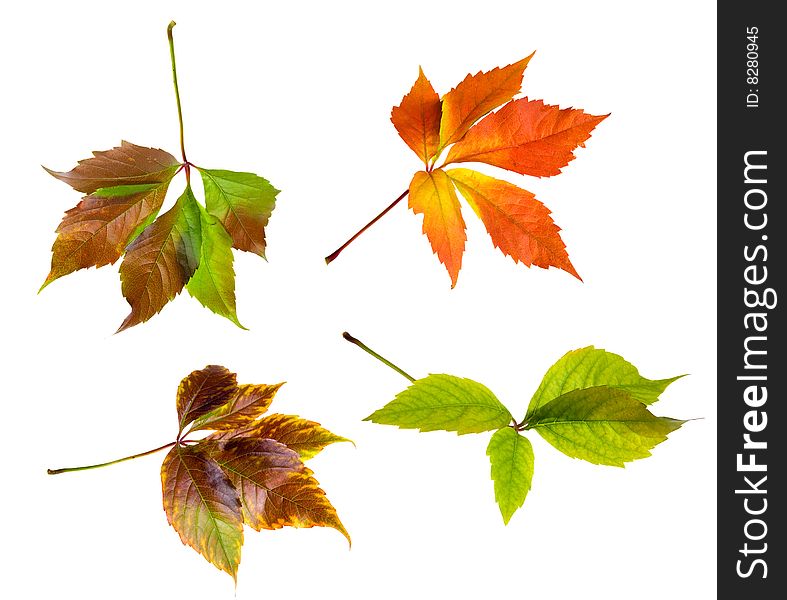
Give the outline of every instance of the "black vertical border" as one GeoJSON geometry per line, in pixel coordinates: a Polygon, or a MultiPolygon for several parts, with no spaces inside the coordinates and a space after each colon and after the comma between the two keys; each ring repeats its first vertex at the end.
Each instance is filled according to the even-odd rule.
{"type": "MultiPolygon", "coordinates": [[[[775,600],[787,597],[783,515],[787,508],[783,491],[787,461],[785,412],[787,367],[783,305],[787,304],[787,288],[783,285],[787,268],[787,220],[784,215],[786,166],[785,154],[787,122],[785,26],[776,12],[781,3],[740,1],[717,3],[717,111],[717,366],[718,446],[717,597],[775,600]],[[752,382],[738,380],[738,376],[754,373],[744,369],[744,340],[751,335],[767,335],[767,369],[756,372],[766,375],[767,402],[757,410],[767,413],[767,425],[762,432],[750,434],[753,439],[767,442],[767,450],[757,451],[756,463],[767,463],[767,472],[738,472],[738,453],[746,463],[751,452],[743,449],[746,412],[753,409],[744,402],[743,392],[752,382]],[[746,308],[743,289],[759,287],[747,284],[744,270],[754,262],[745,260],[744,249],[752,250],[759,244],[767,245],[768,258],[757,265],[768,267],[768,280],[758,288],[773,288],[778,298],[776,307],[770,310],[746,308]],[[747,210],[744,200],[747,189],[760,186],[767,194],[767,206],[753,217],[768,215],[768,226],[756,232],[746,227],[744,220],[747,210]],[[767,151],[767,184],[756,186],[744,184],[744,156],[747,151],[767,151]],[[757,27],[757,84],[747,81],[747,28],[757,27]],[[745,315],[761,310],[767,313],[768,329],[764,334],[746,328],[745,315]],[[760,540],[746,539],[747,521],[760,518],[767,526],[767,534],[760,540]],[[756,483],[765,475],[768,479],[758,488],[767,490],[767,494],[739,493],[735,490],[751,490],[744,476],[756,483]],[[742,577],[738,571],[747,573],[757,557],[767,562],[767,578],[761,564],[753,568],[749,577],[742,577]],[[767,510],[760,515],[747,514],[744,499],[750,498],[749,509],[760,509],[767,498],[767,510]],[[754,90],[758,97],[757,108],[747,107],[747,96],[754,90]],[[746,544],[755,549],[768,548],[763,554],[743,553],[746,544]]],[[[764,531],[761,523],[751,523],[749,531],[755,538],[764,531]]]]}

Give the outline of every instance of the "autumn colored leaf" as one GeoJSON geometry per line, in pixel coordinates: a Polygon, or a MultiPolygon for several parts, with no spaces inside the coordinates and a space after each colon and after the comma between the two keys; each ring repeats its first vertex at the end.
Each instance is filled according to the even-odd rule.
{"type": "Polygon", "coordinates": [[[505,525],[523,504],[530,490],[534,471],[534,454],[531,442],[521,433],[533,429],[555,448],[568,456],[600,465],[623,466],[627,462],[648,457],[655,446],[666,440],[668,435],[687,421],[653,415],[646,404],[655,400],[675,378],[656,380],[643,379],[636,368],[618,355],[588,347],[569,352],[549,369],[524,419],[518,423],[501,402],[483,385],[473,380],[446,375],[430,375],[421,379],[416,379],[345,331],[343,337],[396,371],[412,383],[389,403],[365,419],[376,423],[428,431],[441,430],[471,433],[494,431],[487,447],[495,496],[505,525]]]}
{"type": "Polygon", "coordinates": [[[218,443],[211,456],[228,476],[239,493],[243,508],[244,522],[257,531],[264,529],[277,529],[287,526],[303,528],[318,526],[332,527],[342,533],[350,542],[350,537],[328,499],[309,469],[305,467],[299,454],[285,445],[272,439],[256,439],[241,437],[218,443]]]}
{"type": "Polygon", "coordinates": [[[143,184],[155,184],[169,182],[181,165],[175,157],[163,150],[139,146],[122,140],[121,146],[105,151],[95,151],[92,158],[79,161],[77,167],[68,172],[58,172],[44,167],[47,172],[58,179],[68,184],[77,191],[91,194],[102,188],[143,184]]]}
{"type": "Polygon", "coordinates": [[[552,220],[549,209],[536,199],[534,194],[515,185],[468,169],[443,169],[447,165],[474,161],[537,177],[556,175],[573,159],[575,150],[586,142],[594,128],[609,115],[595,116],[578,109],[558,107],[525,97],[514,99],[521,89],[524,72],[532,55],[507,66],[469,75],[440,99],[421,70],[411,90],[392,111],[392,121],[399,135],[424,163],[426,170],[416,172],[408,188],[376,217],[324,260],[330,264],[343,250],[409,194],[409,207],[423,218],[422,229],[435,253],[448,272],[452,288],[456,286],[467,236],[461,207],[454,188],[458,190],[484,224],[495,246],[516,262],[543,268],[557,267],[581,280],[569,257],[558,226],[552,220]],[[446,149],[448,155],[441,164],[440,159],[446,149]]]}
{"type": "Polygon", "coordinates": [[[177,393],[176,402],[179,426],[179,432],[183,431],[188,424],[218,408],[226,407],[235,397],[238,391],[237,379],[236,375],[223,366],[215,365],[209,365],[203,369],[192,372],[180,382],[177,393]]]}
{"type": "Polygon", "coordinates": [[[163,503],[168,522],[178,533],[183,543],[195,549],[214,565],[236,578],[241,556],[241,547],[243,543],[243,521],[238,491],[217,463],[202,454],[199,448],[175,445],[165,457],[161,470],[163,503]]]}
{"type": "Polygon", "coordinates": [[[466,238],[465,225],[456,193],[450,179],[443,170],[437,169],[431,172],[420,171],[415,174],[410,185],[409,202],[410,206],[415,213],[424,215],[423,229],[440,261],[445,265],[452,279],[452,287],[455,285],[461,265],[466,238]]]}
{"type": "Polygon", "coordinates": [[[225,403],[195,419],[190,431],[210,429],[235,433],[252,424],[259,424],[258,418],[266,412],[276,393],[284,383],[279,383],[274,385],[260,384],[245,384],[234,387],[228,400],[225,396],[225,403]]]}
{"type": "Polygon", "coordinates": [[[577,109],[563,109],[545,104],[539,100],[533,101],[524,98],[508,103],[498,111],[488,116],[469,130],[464,138],[451,147],[445,164],[463,162],[481,162],[526,175],[545,177],[557,175],[574,158],[573,151],[589,138],[593,129],[609,115],[594,116],[577,109]]]}
{"type": "Polygon", "coordinates": [[[250,425],[227,431],[221,431],[211,434],[210,438],[216,440],[226,440],[236,438],[259,438],[272,439],[282,443],[299,454],[302,460],[307,460],[314,457],[326,447],[331,444],[339,442],[351,442],[348,439],[337,435],[324,428],[318,423],[292,415],[272,414],[255,421],[250,425]]]}
{"type": "Polygon", "coordinates": [[[461,194],[483,222],[493,242],[503,253],[528,266],[535,265],[544,268],[555,266],[564,270],[579,278],[569,258],[559,234],[560,228],[554,224],[549,211],[533,194],[505,181],[493,178],[479,172],[466,169],[451,169],[446,172],[461,194]]]}
{"type": "Polygon", "coordinates": [[[464,80],[444,96],[440,127],[440,147],[443,148],[462,139],[475,122],[491,111],[509,101],[520,91],[524,71],[534,53],[527,57],[504,68],[495,68],[487,72],[479,72],[474,75],[468,74],[464,80]]]}
{"type": "Polygon", "coordinates": [[[103,188],[87,196],[74,208],[67,211],[57,230],[58,236],[54,243],[51,269],[41,289],[58,278],[83,268],[104,266],[116,262],[123,254],[129,242],[155,219],[163,202],[168,188],[169,180],[159,183],[125,185],[103,188]]]}
{"type": "Polygon", "coordinates": [[[278,192],[267,180],[252,173],[202,169],[187,160],[183,138],[183,125],[175,62],[171,22],[168,31],[179,121],[182,162],[163,150],[139,146],[125,141],[111,150],[94,152],[92,158],[82,160],[69,172],[60,172],[45,168],[54,177],[87,194],[77,206],[67,212],[57,230],[58,235],[53,245],[51,267],[41,289],[63,276],[82,268],[106,266],[123,257],[120,269],[122,291],[131,306],[131,312],[119,327],[121,331],[150,319],[185,288],[205,307],[245,329],[237,318],[232,248],[249,251],[265,257],[265,232],[278,192]],[[180,170],[186,174],[186,187],[174,206],[159,216],[171,180],[180,170]],[[201,172],[205,192],[205,207],[194,196],[190,183],[191,168],[201,172]]]}
{"type": "Polygon", "coordinates": [[[131,312],[120,326],[118,332],[148,320],[156,314],[181,291],[197,270],[200,258],[202,241],[199,206],[189,186],[170,210],[154,221],[127,247],[125,257],[120,267],[121,287],[123,295],[131,306],[131,312]]]}
{"type": "Polygon", "coordinates": [[[178,432],[175,440],[158,448],[101,464],[48,470],[49,475],[98,468],[130,460],[169,448],[161,468],[162,498],[167,521],[175,529],[183,543],[193,548],[212,564],[236,579],[244,536],[244,524],[255,530],[289,527],[308,528],[317,526],[334,528],[350,541],[350,536],[312,471],[303,463],[331,443],[347,440],[324,429],[318,423],[290,415],[272,415],[262,417],[282,384],[238,384],[236,374],[219,365],[209,365],[187,375],[179,384],[176,397],[178,432]],[[190,437],[197,430],[213,431],[201,439],[190,437]]]}
{"type": "Polygon", "coordinates": [[[400,105],[392,109],[391,120],[403,140],[423,161],[427,168],[429,162],[437,153],[440,142],[441,100],[424,74],[423,70],[419,68],[419,75],[410,92],[404,96],[400,105]]]}

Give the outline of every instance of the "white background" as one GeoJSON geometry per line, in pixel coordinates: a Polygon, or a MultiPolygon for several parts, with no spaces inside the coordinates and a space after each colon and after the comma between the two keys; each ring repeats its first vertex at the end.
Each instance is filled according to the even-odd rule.
{"type": "MultiPolygon", "coordinates": [[[[715,2],[663,2],[652,7],[630,2],[452,2],[16,3],[5,6],[0,22],[2,158],[3,481],[0,591],[5,598],[349,598],[631,598],[716,598],[715,184],[716,114],[715,2]],[[165,30],[173,20],[189,159],[203,167],[255,171],[282,190],[268,230],[268,262],[236,252],[238,313],[250,331],[241,331],[183,294],[149,322],[113,336],[129,309],[121,294],[116,266],[79,271],[36,293],[48,270],[54,228],[80,195],[46,174],[39,165],[66,171],[92,150],[109,149],[122,139],[179,153],[177,122],[165,30]],[[392,127],[388,116],[423,68],[437,90],[444,94],[466,74],[511,63],[537,50],[525,74],[525,95],[609,116],[560,177],[539,179],[486,169],[536,193],[552,210],[583,284],[561,271],[524,268],[494,249],[480,222],[466,209],[469,242],[456,290],[421,233],[421,220],[401,204],[326,267],[322,259],[404,190],[419,164],[392,127]],[[353,537],[352,549],[330,528],[247,533],[237,584],[179,541],[161,509],[159,467],[163,453],[104,469],[50,477],[45,468],[100,462],[153,448],[174,438],[175,390],[182,376],[211,362],[226,365],[244,382],[285,382],[272,410],[303,415],[356,442],[332,446],[310,463],[353,537]],[[568,350],[591,344],[621,354],[652,379],[690,373],[667,390],[653,411],[660,415],[693,419],[647,458],[620,470],[569,459],[531,433],[536,459],[532,492],[506,528],[495,505],[485,449],[489,435],[420,434],[360,421],[406,386],[406,380],[340,338],[345,328],[415,376],[443,371],[483,381],[520,417],[545,370],[568,350]]],[[[182,174],[171,186],[168,203],[182,190],[182,174]]]]}

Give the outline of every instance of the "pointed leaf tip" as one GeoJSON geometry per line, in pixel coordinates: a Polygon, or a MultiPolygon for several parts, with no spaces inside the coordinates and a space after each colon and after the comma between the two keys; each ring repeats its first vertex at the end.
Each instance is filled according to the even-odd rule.
{"type": "Polygon", "coordinates": [[[575,158],[574,151],[589,139],[594,128],[609,115],[597,116],[586,113],[580,109],[566,108],[546,104],[540,100],[531,100],[525,97],[510,102],[472,127],[463,138],[451,147],[445,163],[481,162],[522,174],[540,177],[547,177],[559,174],[566,165],[575,158]]]}
{"type": "Polygon", "coordinates": [[[493,434],[489,442],[486,452],[490,459],[491,467],[491,477],[494,483],[495,498],[498,504],[505,525],[507,525],[513,515],[523,504],[530,490],[534,471],[534,453],[530,441],[510,427],[504,427],[493,434]]]}
{"type": "Polygon", "coordinates": [[[598,386],[570,391],[537,408],[527,419],[527,428],[536,430],[545,440],[569,457],[581,459],[596,464],[624,467],[627,462],[652,456],[650,450],[667,439],[667,435],[681,427],[685,421],[653,415],[644,404],[635,398],[627,390],[605,386],[598,386]]]}
{"type": "Polygon", "coordinates": [[[474,75],[468,74],[465,79],[443,97],[440,130],[440,150],[462,139],[475,122],[491,111],[507,102],[520,92],[524,71],[533,54],[503,68],[497,67],[487,72],[480,71],[474,75]]]}
{"type": "Polygon", "coordinates": [[[409,186],[409,207],[417,214],[423,214],[423,222],[422,229],[429,240],[433,251],[449,273],[453,289],[456,285],[461,267],[466,239],[466,227],[454,186],[447,174],[441,169],[436,169],[431,172],[423,171],[416,172],[409,186]]]}

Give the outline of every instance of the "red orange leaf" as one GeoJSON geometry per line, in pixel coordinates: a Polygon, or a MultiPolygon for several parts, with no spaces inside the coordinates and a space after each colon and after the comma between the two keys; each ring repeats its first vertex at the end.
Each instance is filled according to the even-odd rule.
{"type": "Polygon", "coordinates": [[[524,98],[508,103],[498,111],[488,116],[468,131],[466,136],[449,150],[446,164],[473,161],[486,163],[519,173],[541,177],[556,175],[574,158],[573,151],[587,140],[595,126],[607,117],[590,115],[578,109],[561,109],[557,106],[544,104],[541,100],[530,100],[524,98]]]}
{"type": "Polygon", "coordinates": [[[469,75],[459,84],[444,96],[440,129],[440,149],[460,140],[477,120],[504,103],[512,99],[521,89],[523,74],[533,54],[517,62],[502,68],[495,68],[490,71],[469,75]]]}
{"type": "Polygon", "coordinates": [[[179,433],[190,423],[217,408],[227,404],[236,394],[238,390],[236,374],[222,366],[214,365],[209,365],[203,369],[194,371],[182,380],[179,385],[176,400],[179,425],[179,433]]]}
{"type": "Polygon", "coordinates": [[[297,452],[280,443],[270,439],[235,438],[228,441],[216,443],[212,456],[229,477],[239,494],[243,508],[244,522],[258,531],[262,529],[278,529],[284,526],[307,528],[318,526],[326,526],[338,529],[350,542],[350,538],[336,512],[310,470],[303,465],[297,452]]]}
{"type": "Polygon", "coordinates": [[[75,168],[68,172],[57,172],[44,167],[51,175],[68,184],[78,191],[90,194],[101,188],[123,185],[154,183],[161,183],[172,178],[180,164],[176,158],[163,150],[139,146],[122,140],[121,146],[107,151],[94,151],[94,158],[81,160],[75,168]]]}
{"type": "Polygon", "coordinates": [[[114,263],[122,255],[130,241],[157,215],[167,192],[169,180],[159,183],[141,184],[103,188],[86,197],[74,208],[67,212],[57,230],[58,236],[53,244],[51,269],[41,289],[56,279],[79,269],[93,266],[98,267],[114,263]]]}
{"type": "Polygon", "coordinates": [[[243,522],[239,497],[237,491],[221,468],[211,459],[203,455],[199,448],[176,445],[165,457],[161,469],[163,504],[168,521],[176,530],[184,544],[191,546],[217,567],[236,578],[243,540],[243,522]]]}
{"type": "Polygon", "coordinates": [[[441,100],[419,66],[419,75],[410,92],[404,96],[400,105],[392,109],[391,119],[400,136],[425,164],[435,155],[439,146],[440,138],[441,100]]]}
{"type": "Polygon", "coordinates": [[[296,451],[300,456],[301,460],[307,460],[314,457],[327,446],[333,443],[351,441],[329,431],[316,422],[291,415],[273,414],[263,418],[244,428],[212,434],[209,438],[213,440],[227,440],[240,437],[262,439],[272,439],[284,444],[289,448],[296,451]]]}
{"type": "Polygon", "coordinates": [[[409,206],[415,213],[424,215],[423,231],[427,236],[435,253],[448,271],[452,281],[452,288],[456,285],[466,239],[465,226],[459,202],[450,179],[442,169],[436,169],[431,172],[419,171],[414,175],[409,188],[409,206]]]}
{"type": "Polygon", "coordinates": [[[200,214],[192,190],[188,187],[173,207],[145,229],[128,248],[120,269],[122,292],[131,306],[131,312],[120,326],[119,331],[150,319],[178,294],[197,269],[200,255],[201,237],[200,214]]]}
{"type": "Polygon", "coordinates": [[[544,268],[555,266],[581,279],[571,263],[559,233],[560,229],[552,220],[549,209],[536,199],[535,195],[512,184],[469,169],[457,168],[446,172],[484,224],[494,243],[503,253],[528,266],[535,265],[544,268]]]}
{"type": "Polygon", "coordinates": [[[208,412],[196,420],[190,431],[209,429],[216,430],[234,430],[250,425],[259,417],[266,412],[276,393],[283,383],[273,385],[261,384],[242,384],[235,389],[230,398],[226,403],[208,412]]]}

